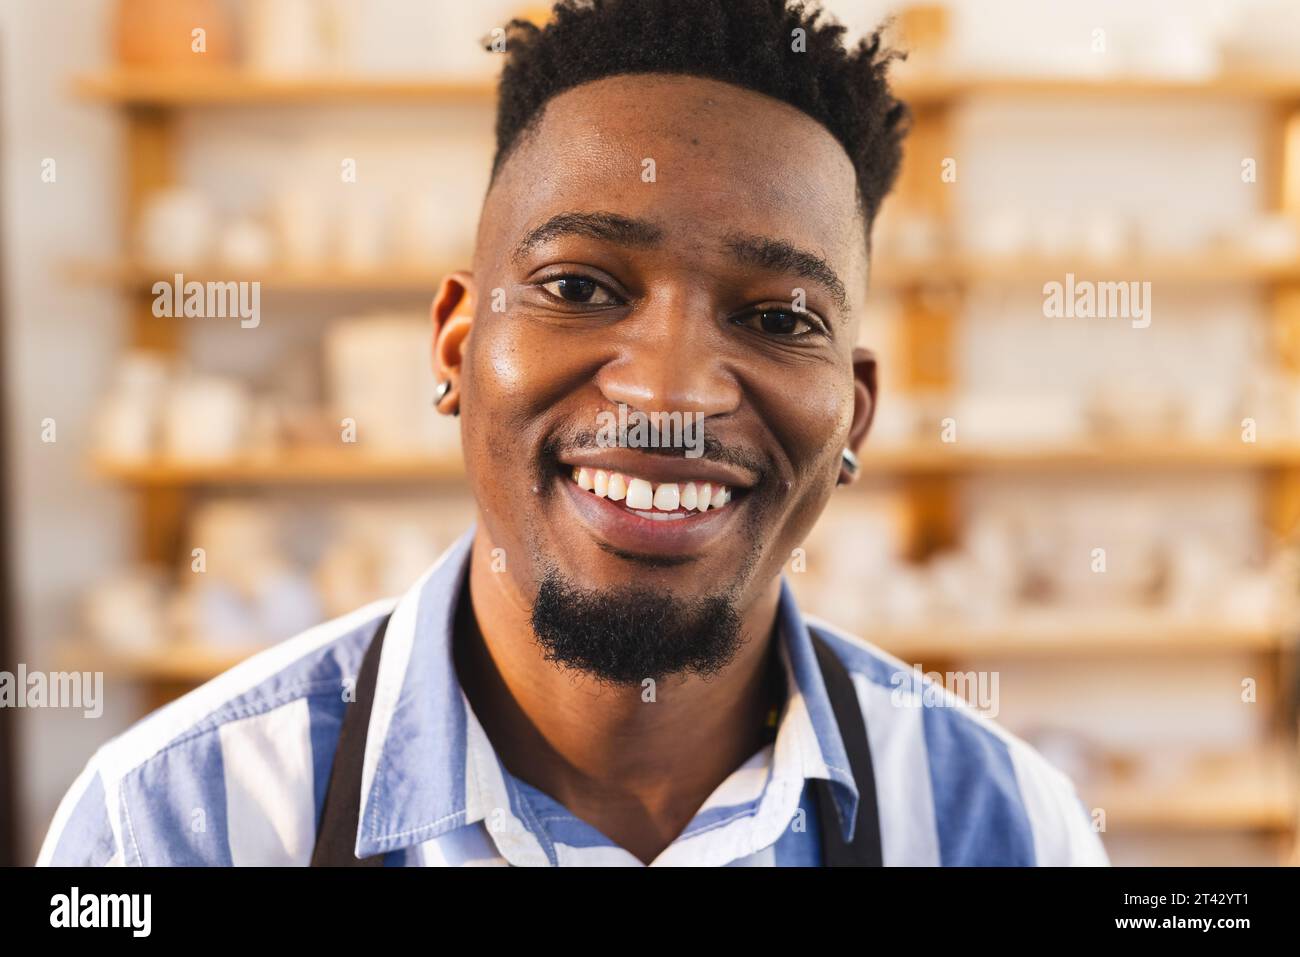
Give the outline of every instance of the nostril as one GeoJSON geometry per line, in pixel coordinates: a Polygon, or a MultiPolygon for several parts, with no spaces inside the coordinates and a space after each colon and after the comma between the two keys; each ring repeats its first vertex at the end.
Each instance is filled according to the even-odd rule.
{"type": "Polygon", "coordinates": [[[627,359],[604,366],[596,376],[595,384],[609,403],[647,412],[658,409],[707,417],[733,413],[740,407],[743,391],[733,375],[716,357],[716,351],[706,348],[700,343],[685,348],[680,344],[661,347],[648,345],[635,360],[627,359]]]}

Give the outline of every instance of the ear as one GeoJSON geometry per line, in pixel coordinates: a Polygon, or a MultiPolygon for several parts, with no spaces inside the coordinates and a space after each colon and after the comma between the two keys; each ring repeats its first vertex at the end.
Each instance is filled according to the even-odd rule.
{"type": "MultiPolygon", "coordinates": [[[[848,448],[856,454],[867,435],[874,417],[877,399],[877,363],[874,354],[866,348],[855,347],[852,355],[854,379],[854,412],[848,438],[848,448]]],[[[842,466],[840,477],[841,484],[846,484],[854,480],[855,476],[842,466]]]]}
{"type": "Polygon", "coordinates": [[[435,407],[443,414],[458,413],[460,400],[462,359],[465,343],[473,322],[475,292],[472,274],[463,271],[452,273],[443,279],[431,305],[431,318],[434,332],[432,362],[434,374],[439,382],[450,382],[450,388],[435,407]]]}

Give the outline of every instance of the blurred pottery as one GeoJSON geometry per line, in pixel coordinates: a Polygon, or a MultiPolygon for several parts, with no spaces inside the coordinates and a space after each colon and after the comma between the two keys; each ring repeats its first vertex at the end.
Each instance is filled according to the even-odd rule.
{"type": "Polygon", "coordinates": [[[202,70],[230,64],[232,57],[231,27],[224,5],[218,0],[117,0],[114,8],[113,23],[114,46],[118,64],[139,68],[163,68],[174,71],[202,70]],[[195,36],[198,30],[203,30],[202,36],[195,36]]]}
{"type": "Polygon", "coordinates": [[[138,239],[141,256],[150,265],[167,267],[202,263],[211,253],[216,215],[204,194],[194,189],[178,187],[156,192],[150,195],[141,216],[138,239]]]}
{"type": "Polygon", "coordinates": [[[245,43],[249,68],[260,73],[278,75],[301,75],[320,71],[326,62],[325,23],[321,15],[325,12],[316,0],[251,0],[246,6],[246,32],[245,43]]]}

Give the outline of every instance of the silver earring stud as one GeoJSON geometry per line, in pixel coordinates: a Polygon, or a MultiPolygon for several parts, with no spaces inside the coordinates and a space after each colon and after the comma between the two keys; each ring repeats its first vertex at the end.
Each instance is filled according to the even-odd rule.
{"type": "Polygon", "coordinates": [[[846,448],[842,452],[842,460],[843,466],[850,476],[856,476],[860,468],[859,462],[855,454],[850,449],[846,448]]]}
{"type": "Polygon", "coordinates": [[[433,404],[436,408],[451,390],[452,384],[450,380],[444,380],[438,384],[435,393],[433,404]]]}

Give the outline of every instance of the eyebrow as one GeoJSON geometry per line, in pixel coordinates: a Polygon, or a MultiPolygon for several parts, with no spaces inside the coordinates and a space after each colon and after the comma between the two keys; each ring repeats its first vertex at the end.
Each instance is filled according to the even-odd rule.
{"type": "Polygon", "coordinates": [[[572,235],[584,236],[620,245],[643,248],[655,246],[663,240],[663,229],[648,221],[628,218],[614,213],[600,212],[588,213],[566,212],[554,216],[529,232],[514,250],[513,259],[519,260],[535,247],[558,237],[572,235]]]}
{"type": "MultiPolygon", "coordinates": [[[[664,239],[664,230],[652,222],[608,212],[565,212],[553,216],[527,233],[511,255],[516,262],[537,246],[561,236],[578,235],[634,248],[652,248],[664,239]]],[[[726,237],[723,244],[738,262],[766,270],[788,272],[820,284],[829,291],[838,307],[846,314],[850,311],[845,285],[825,259],[813,253],[800,249],[785,241],[762,236],[733,233],[726,237]]]]}
{"type": "Polygon", "coordinates": [[[813,253],[798,248],[785,241],[759,236],[732,234],[726,240],[726,246],[740,262],[765,269],[792,273],[822,285],[830,292],[837,306],[846,314],[850,311],[845,285],[825,259],[813,253]]]}

